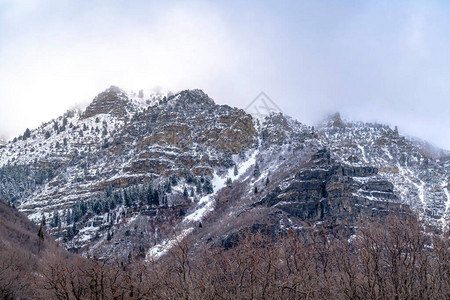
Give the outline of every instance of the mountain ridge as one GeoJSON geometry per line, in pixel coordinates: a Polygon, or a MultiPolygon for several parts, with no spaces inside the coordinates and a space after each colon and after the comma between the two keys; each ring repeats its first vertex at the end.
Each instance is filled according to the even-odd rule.
{"type": "MultiPolygon", "coordinates": [[[[54,223],[47,229],[68,248],[85,253],[95,251],[110,253],[114,244],[122,256],[131,251],[137,255],[150,249],[163,249],[172,228],[186,234],[196,232],[195,228],[182,222],[189,217],[200,222],[214,215],[224,197],[236,205],[228,211],[237,221],[245,210],[260,210],[254,205],[279,187],[288,184],[290,175],[298,173],[304,163],[325,149],[333,168],[340,164],[353,168],[376,168],[377,172],[368,180],[363,177],[332,177],[343,182],[353,182],[354,192],[341,196],[347,208],[360,196],[367,200],[360,202],[369,207],[387,190],[391,195],[383,202],[407,205],[441,227],[447,226],[449,214],[450,162],[425,153],[420,146],[400,135],[397,130],[381,124],[343,121],[337,113],[316,128],[305,125],[280,113],[267,116],[264,120],[257,120],[241,109],[217,104],[201,90],[186,90],[169,96],[153,95],[147,97],[128,94],[116,87],[111,87],[98,95],[84,111],[70,112],[27,133],[0,149],[1,197],[16,203],[33,221],[38,222],[43,214],[54,223]],[[240,203],[233,202],[232,197],[241,199],[240,203]],[[232,194],[225,193],[231,188],[232,194]]],[[[277,224],[286,223],[295,212],[285,209],[277,224]]],[[[302,199],[296,196],[294,206],[301,211],[302,199]]],[[[304,205],[321,205],[320,198],[304,205]]],[[[275,216],[281,210],[265,209],[275,216]]],[[[313,222],[334,217],[323,215],[313,222]]],[[[329,198],[329,192],[321,192],[322,198],[329,198]]],[[[299,196],[303,188],[296,185],[296,192],[299,196]]]]}

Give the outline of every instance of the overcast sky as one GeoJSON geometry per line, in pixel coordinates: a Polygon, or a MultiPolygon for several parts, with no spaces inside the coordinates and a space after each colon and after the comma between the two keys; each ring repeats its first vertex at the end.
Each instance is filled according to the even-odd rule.
{"type": "Polygon", "coordinates": [[[328,114],[337,111],[353,120],[376,121],[399,127],[400,133],[426,139],[439,146],[450,150],[450,1],[209,1],[130,1],[0,0],[0,135],[10,138],[62,114],[76,104],[87,104],[101,91],[112,85],[135,90],[159,86],[175,92],[184,89],[201,88],[219,103],[245,108],[261,91],[265,92],[284,112],[312,126],[328,114]]]}

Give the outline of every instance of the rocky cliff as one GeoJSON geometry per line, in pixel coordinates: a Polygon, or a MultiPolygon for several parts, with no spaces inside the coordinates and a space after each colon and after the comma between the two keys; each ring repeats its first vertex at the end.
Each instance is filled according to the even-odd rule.
{"type": "Polygon", "coordinates": [[[402,137],[396,130],[384,125],[345,121],[337,113],[315,128],[305,125],[282,114],[273,114],[262,120],[256,119],[241,109],[216,104],[201,90],[187,90],[171,95],[151,95],[140,97],[113,86],[98,95],[84,111],[71,111],[19,137],[0,148],[0,196],[18,207],[37,223],[44,214],[49,221],[48,231],[72,250],[93,253],[146,256],[164,253],[174,237],[183,238],[189,235],[214,243],[218,237],[227,235],[251,224],[270,224],[271,228],[300,227],[303,220],[331,227],[341,227],[365,216],[381,217],[390,211],[418,212],[439,228],[447,227],[450,207],[449,182],[449,160],[445,153],[431,155],[420,142],[402,137]],[[199,230],[200,223],[215,230],[199,230]]]}

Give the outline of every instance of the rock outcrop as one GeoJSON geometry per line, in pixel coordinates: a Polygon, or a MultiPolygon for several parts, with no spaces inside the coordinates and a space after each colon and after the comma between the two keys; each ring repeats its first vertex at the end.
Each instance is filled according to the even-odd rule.
{"type": "Polygon", "coordinates": [[[72,111],[35,129],[0,148],[0,197],[12,202],[37,223],[43,215],[54,223],[47,229],[70,248],[110,253],[120,248],[124,255],[158,243],[176,228],[184,232],[184,217],[196,220],[209,217],[217,221],[216,227],[227,231],[234,226],[243,228],[249,213],[255,212],[254,220],[248,222],[247,227],[255,224],[272,232],[307,221],[332,227],[351,223],[361,217],[380,217],[394,210],[408,211],[408,206],[439,226],[445,225],[448,217],[450,163],[447,155],[437,157],[424,153],[422,146],[400,135],[386,125],[345,121],[337,113],[315,129],[280,113],[270,115],[263,119],[256,119],[241,109],[217,104],[201,90],[187,90],[171,95],[150,95],[145,99],[112,87],[98,95],[85,111],[72,111]],[[109,241],[105,241],[108,233],[117,234],[109,241]],[[142,245],[132,245],[137,240],[142,245]]]}
{"type": "Polygon", "coordinates": [[[127,112],[127,107],[129,104],[127,94],[117,87],[112,86],[106,90],[95,97],[93,101],[86,109],[83,114],[83,118],[87,118],[95,116],[101,114],[110,114],[119,118],[124,119],[128,117],[127,112]]]}
{"type": "Polygon", "coordinates": [[[392,183],[384,180],[377,180],[373,178],[378,172],[377,168],[368,166],[364,167],[356,167],[343,165],[331,159],[331,153],[325,148],[312,155],[311,164],[297,173],[292,179],[288,179],[280,185],[285,187],[276,189],[263,199],[260,203],[271,207],[275,207],[284,211],[289,214],[301,219],[315,222],[320,221],[325,223],[329,226],[348,224],[355,221],[361,217],[375,217],[384,215],[388,211],[400,210],[407,211],[405,207],[398,203],[398,199],[394,192],[394,187],[392,183]]]}

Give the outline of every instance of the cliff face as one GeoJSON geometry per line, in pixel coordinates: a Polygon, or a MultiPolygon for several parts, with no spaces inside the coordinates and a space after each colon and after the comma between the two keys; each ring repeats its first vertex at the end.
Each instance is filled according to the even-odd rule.
{"type": "Polygon", "coordinates": [[[254,127],[251,116],[239,109],[217,105],[201,91],[185,91],[169,98],[158,106],[151,107],[142,113],[135,116],[124,131],[136,142],[135,150],[141,154],[131,162],[130,172],[151,172],[156,169],[166,175],[177,170],[179,174],[187,167],[196,176],[203,174],[212,175],[214,167],[222,166],[224,153],[236,154],[242,149],[250,149],[255,147],[257,140],[257,133],[254,127]]]}
{"type": "Polygon", "coordinates": [[[275,207],[291,215],[304,220],[315,222],[319,221],[326,222],[328,226],[333,226],[353,224],[356,220],[367,217],[381,217],[389,211],[405,211],[394,192],[394,185],[388,181],[376,179],[378,169],[370,166],[358,167],[343,165],[334,161],[327,149],[323,149],[312,155],[308,166],[297,172],[295,176],[280,184],[285,188],[277,188],[261,201],[269,207],[275,207]]]}
{"type": "Polygon", "coordinates": [[[127,119],[127,109],[130,105],[127,94],[118,88],[119,87],[112,86],[111,87],[98,95],[94,99],[91,104],[87,107],[82,116],[83,118],[87,118],[95,116],[101,114],[109,114],[116,117],[120,119],[127,119]]]}
{"type": "Polygon", "coordinates": [[[450,173],[448,157],[432,155],[418,142],[407,139],[387,126],[367,123],[345,122],[337,113],[316,128],[305,125],[282,114],[273,114],[262,120],[255,120],[243,110],[217,104],[201,90],[186,90],[173,95],[151,95],[145,98],[111,87],[97,96],[85,111],[71,111],[0,148],[0,197],[13,202],[35,222],[40,222],[42,214],[49,220],[48,231],[72,250],[106,255],[117,254],[127,256],[130,252],[144,257],[146,253],[163,253],[173,234],[183,237],[193,235],[213,243],[221,236],[226,236],[244,227],[270,224],[271,230],[300,227],[303,220],[331,227],[342,227],[365,217],[381,217],[390,211],[399,210],[408,213],[410,208],[440,227],[446,226],[450,206],[449,183],[450,173]],[[200,222],[215,229],[215,236],[197,228],[200,222]]]}

